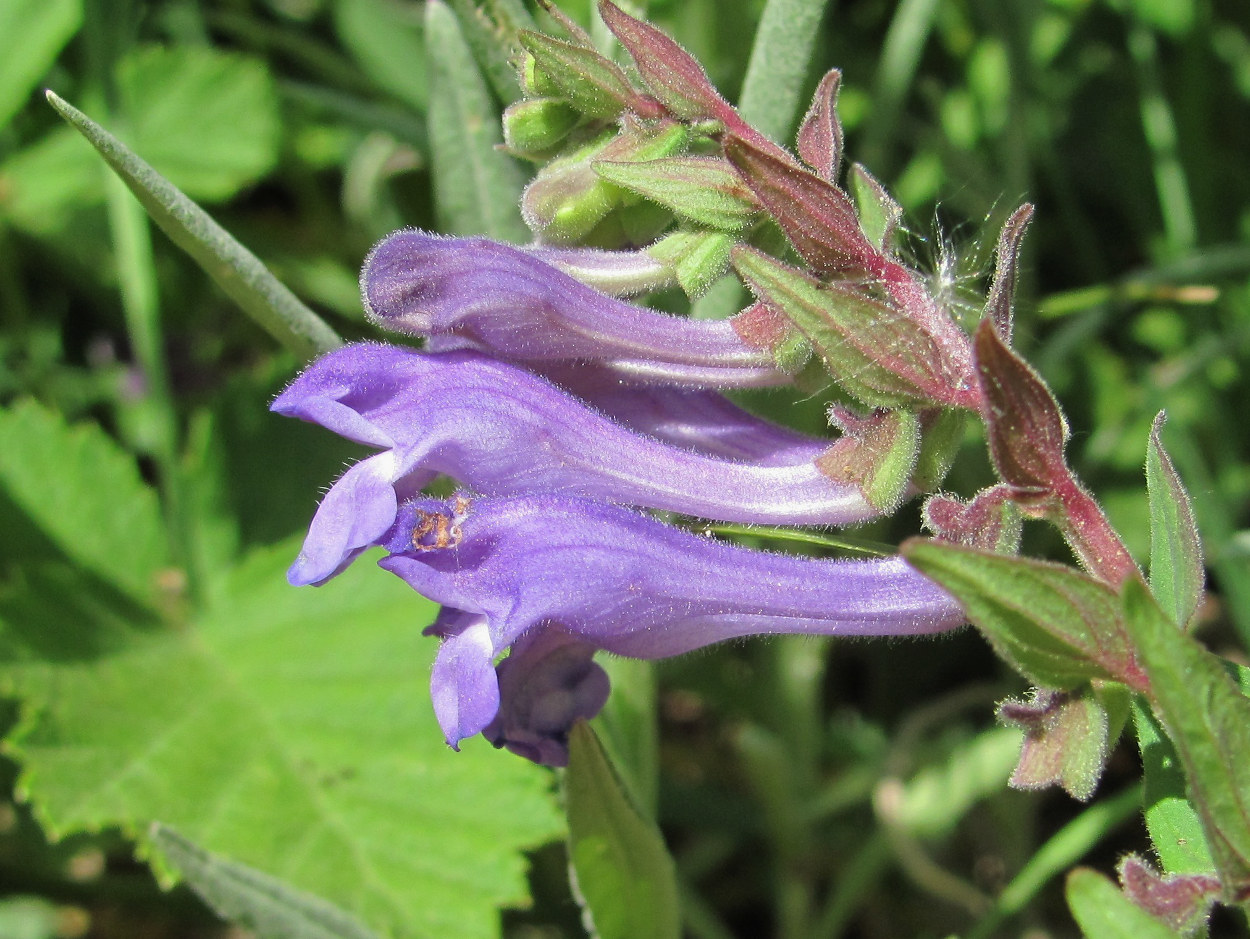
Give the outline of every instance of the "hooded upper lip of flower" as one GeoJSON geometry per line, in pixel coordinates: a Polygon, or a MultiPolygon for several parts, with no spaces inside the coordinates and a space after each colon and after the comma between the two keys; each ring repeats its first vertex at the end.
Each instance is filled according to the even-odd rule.
{"type": "Polygon", "coordinates": [[[362,272],[362,292],[368,315],[385,328],[430,337],[440,350],[468,347],[523,362],[594,361],[637,379],[698,386],[749,387],[788,383],[791,377],[777,369],[771,353],[746,344],[729,321],[700,321],[659,313],[606,296],[523,250],[482,238],[450,238],[408,229],[394,234],[373,249],[362,272]]]}
{"type": "Polygon", "coordinates": [[[790,439],[789,462],[751,463],[685,449],[630,431],[546,381],[526,371],[470,351],[428,354],[377,344],[361,344],[334,351],[307,369],[272,405],[273,411],[318,422],[344,436],[386,450],[352,467],[324,498],[291,579],[301,583],[322,581],[388,529],[399,503],[443,472],[477,492],[501,496],[529,491],[562,492],[734,522],[781,524],[848,524],[878,515],[857,486],[829,479],[816,462],[832,442],[809,438],[790,439]]]}

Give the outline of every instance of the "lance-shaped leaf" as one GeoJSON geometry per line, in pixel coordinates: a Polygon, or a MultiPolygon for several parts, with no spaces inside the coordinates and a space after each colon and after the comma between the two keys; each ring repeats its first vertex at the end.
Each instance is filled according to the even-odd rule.
{"type": "Polygon", "coordinates": [[[546,97],[525,99],[508,106],[503,115],[504,144],[510,149],[522,152],[541,152],[555,147],[564,140],[581,119],[580,113],[563,99],[546,97]]]}
{"type": "Polygon", "coordinates": [[[352,467],[326,494],[291,579],[302,584],[324,581],[391,527],[400,501],[443,473],[481,494],[505,495],[537,490],[559,492],[737,522],[772,524],[847,524],[872,518],[883,507],[864,501],[860,474],[832,472],[824,454],[829,444],[816,440],[786,463],[755,464],[705,455],[630,431],[530,372],[472,352],[426,354],[382,344],[357,344],[314,362],[271,406],[278,413],[313,421],[345,436],[384,451],[352,467]]]}
{"type": "Polygon", "coordinates": [[[1220,880],[1212,874],[1160,875],[1152,865],[1135,855],[1126,855],[1119,864],[1119,875],[1123,891],[1135,904],[1165,922],[1180,935],[1193,935],[1205,925],[1212,906],[1222,894],[1220,880]]]}
{"type": "Polygon", "coordinates": [[[894,235],[902,216],[902,208],[889,194],[881,183],[872,176],[862,165],[854,163],[849,174],[849,182],[856,204],[863,232],[878,250],[889,253],[892,247],[894,235]]]}
{"type": "Polygon", "coordinates": [[[1191,799],[1203,822],[1208,844],[1228,900],[1244,899],[1250,884],[1250,702],[1226,671],[1221,661],[1177,627],[1136,578],[1127,579],[1122,590],[1126,624],[1150,681],[1151,700],[1185,767],[1191,799]]]}
{"type": "Polygon", "coordinates": [[[735,233],[750,224],[760,210],[760,205],[732,167],[723,160],[715,157],[685,156],[646,161],[616,162],[598,160],[592,165],[599,175],[670,209],[675,213],[699,225],[735,233]]]}
{"type": "Polygon", "coordinates": [[[739,171],[747,185],[778,223],[798,253],[819,273],[826,274],[852,269],[880,273],[886,260],[864,235],[852,203],[845,193],[833,183],[772,152],[737,137],[731,137],[724,142],[724,154],[739,171]]]}
{"type": "Polygon", "coordinates": [[[869,504],[887,514],[897,507],[910,492],[909,483],[920,445],[920,421],[916,412],[900,410],[878,412],[864,418],[836,406],[829,413],[830,422],[842,432],[842,436],[815,463],[831,480],[858,487],[869,504]]]}
{"type": "Polygon", "coordinates": [[[600,0],[599,15],[634,60],[641,78],[655,97],[674,115],[683,119],[715,119],[727,123],[742,123],[733,109],[714,87],[703,68],[694,57],[672,39],[650,24],[629,15],[608,0],[600,0]]]}
{"type": "Polygon", "coordinates": [[[722,232],[700,231],[678,231],[667,236],[646,249],[646,254],[664,263],[666,269],[673,271],[678,282],[687,295],[693,299],[703,295],[712,284],[724,274],[728,267],[733,240],[729,235],[722,232]]]}
{"type": "Polygon", "coordinates": [[[612,119],[618,116],[637,96],[621,68],[591,48],[532,31],[524,30],[518,34],[519,43],[534,57],[534,65],[557,87],[574,108],[590,117],[612,119]]]}
{"type": "Polygon", "coordinates": [[[841,284],[822,285],[802,272],[744,245],[733,252],[733,263],[756,297],[767,305],[783,312],[807,338],[824,361],[831,376],[853,396],[875,408],[917,407],[937,403],[957,406],[961,403],[943,374],[942,352],[932,338],[916,324],[885,303],[869,296],[853,285],[841,284]]]}
{"type": "Polygon", "coordinates": [[[916,567],[961,601],[970,620],[983,632],[1001,656],[1037,685],[1060,690],[1074,689],[1092,678],[1113,679],[1141,691],[1149,685],[1127,638],[1117,596],[1111,588],[1069,567],[1037,560],[1007,556],[934,541],[913,538],[903,545],[903,554],[916,567]]]}
{"type": "Polygon", "coordinates": [[[569,825],[569,857],[579,898],[592,926],[592,934],[601,939],[677,939],[682,934],[675,866],[658,828],[634,804],[590,725],[580,722],[570,732],[570,759],[563,785],[569,825]]]}
{"type": "Polygon", "coordinates": [[[526,223],[536,236],[545,242],[568,243],[582,241],[615,209],[620,207],[630,194],[601,177],[591,166],[595,160],[618,161],[650,160],[669,156],[684,149],[689,134],[683,124],[665,123],[647,132],[629,131],[618,134],[608,132],[583,146],[550,162],[526,187],[521,200],[521,211],[526,223]]]}
{"type": "Polygon", "coordinates": [[[264,264],[178,189],[114,137],[67,102],[48,91],[48,101],[67,122],[86,137],[139,200],[156,224],[207,273],[209,277],[259,325],[299,356],[306,359],[339,346],[342,342],[328,325],[273,276],[264,264]]]}
{"type": "Polygon", "coordinates": [[[839,69],[831,69],[822,79],[817,88],[810,106],[803,120],[797,135],[797,148],[799,156],[821,177],[830,181],[836,181],[839,172],[843,142],[843,131],[837,110],[837,100],[842,77],[839,69]]]}
{"type": "Polygon", "coordinates": [[[1053,395],[1039,375],[1004,343],[989,320],[982,320],[975,335],[977,366],[985,404],[983,412],[987,425],[989,450],[996,469],[1001,478],[1024,496],[1046,497],[1069,476],[1063,454],[1068,432],[1067,423],[1053,395]]]}
{"type": "Polygon", "coordinates": [[[1143,815],[1156,855],[1164,870],[1169,873],[1194,874],[1208,873],[1215,869],[1204,831],[1202,821],[1189,798],[1186,788],[1185,770],[1174,746],[1148,707],[1143,702],[1134,702],[1133,713],[1143,771],[1143,815]]]}
{"type": "Polygon", "coordinates": [[[998,716],[1002,722],[1021,728],[1024,732],[1020,758],[1011,778],[1012,787],[1039,790],[1057,784],[1077,800],[1086,801],[1092,796],[1103,771],[1110,746],[1123,724],[1126,708],[1125,694],[1102,694],[1088,686],[1081,692],[1058,692],[1038,688],[1028,702],[1010,699],[999,705],[998,716]],[[1107,701],[1114,703],[1117,713],[1108,715],[1107,701]]]}
{"type": "Polygon", "coordinates": [[[1076,868],[1067,875],[1065,891],[1068,904],[1086,939],[1177,939],[1176,932],[1169,926],[1137,906],[1106,877],[1088,868],[1076,868]]]}
{"type": "Polygon", "coordinates": [[[934,533],[940,540],[1001,554],[1014,554],[1018,552],[1022,530],[1021,518],[1011,499],[1011,491],[1006,486],[998,485],[983,490],[967,501],[945,494],[936,494],[926,501],[923,512],[925,527],[934,533]]]}
{"type": "Polygon", "coordinates": [[[983,317],[993,323],[995,329],[1004,343],[1010,343],[1013,323],[1013,304],[1018,275],[1017,269],[1022,240],[1034,212],[1034,206],[1026,203],[1018,208],[1008,219],[1000,235],[996,251],[995,273],[985,307],[983,317]]]}
{"type": "Polygon", "coordinates": [[[746,344],[729,321],[698,321],[645,309],[601,294],[517,248],[484,239],[452,239],[415,231],[399,231],[378,245],[368,257],[361,278],[367,314],[385,328],[431,338],[440,350],[469,347],[527,363],[595,362],[640,381],[649,379],[687,385],[759,386],[786,383],[790,378],[776,369],[772,354],[746,344]]]}
{"type": "Polygon", "coordinates": [[[1203,555],[1200,538],[1189,497],[1159,435],[1166,419],[1163,411],[1156,416],[1149,438],[1146,468],[1151,524],[1150,587],[1156,598],[1183,629],[1191,622],[1201,600],[1204,582],[1203,555]]]}

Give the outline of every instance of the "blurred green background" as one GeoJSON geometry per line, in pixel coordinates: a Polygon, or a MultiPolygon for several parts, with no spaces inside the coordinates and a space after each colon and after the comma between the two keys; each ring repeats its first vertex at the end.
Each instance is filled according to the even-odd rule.
{"type": "MultiPolygon", "coordinates": [[[[347,337],[372,335],[361,314],[355,275],[372,243],[402,225],[439,230],[453,196],[431,174],[429,118],[432,108],[422,3],[396,0],[0,0],[0,405],[32,398],[72,419],[99,423],[153,475],[178,439],[178,461],[226,466],[225,523],[203,536],[222,553],[271,544],[303,528],[322,488],[356,452],[317,430],[269,416],[264,405],[299,365],[238,311],[177,248],[118,207],[102,161],[42,100],[49,87],[113,131],[199,203],[347,337]],[[126,311],[153,310],[162,335],[137,335],[126,311]],[[152,380],[168,381],[176,413],[168,415],[150,392],[152,380]],[[164,379],[141,370],[148,342],[168,368],[164,379]],[[135,259],[148,257],[152,278],[134,277],[135,259]]],[[[1250,386],[1250,4],[1236,0],[845,0],[828,3],[806,89],[830,66],[842,68],[847,159],[864,163],[904,204],[910,256],[953,296],[975,297],[990,270],[997,225],[1022,200],[1036,202],[1017,316],[1018,343],[1056,389],[1069,415],[1076,464],[1140,559],[1149,549],[1142,467],[1150,420],[1167,408],[1166,442],[1193,496],[1213,579],[1204,635],[1221,652],[1236,657],[1250,635],[1249,446],[1250,386]]],[[[661,670],[662,774],[660,813],[691,892],[692,932],[706,937],[784,934],[788,908],[824,935],[937,935],[965,924],[1078,808],[1061,796],[1001,792],[1002,770],[981,781],[940,776],[983,740],[995,699],[1021,690],[973,634],[924,644],[740,645],[668,664],[661,670]],[[915,845],[882,827],[881,780],[931,768],[939,796],[915,845]]],[[[47,850],[24,807],[0,801],[0,890],[48,898],[29,913],[0,902],[0,936],[211,936],[224,929],[186,894],[160,895],[117,838],[84,838],[47,850]]],[[[731,101],[740,92],[762,1],[659,0],[635,6],[694,52],[731,101]]],[[[505,916],[510,936],[577,935],[558,847],[534,856],[534,910],[505,916]]],[[[1064,935],[1065,915],[1054,891],[1015,924],[1013,934],[1064,935]]],[[[967,495],[989,478],[975,440],[948,485],[967,495]]],[[[1131,822],[1097,856],[1108,869],[1116,850],[1146,844],[1131,822]]],[[[1104,792],[1136,773],[1128,752],[1113,758],[1104,792]]],[[[0,585],[17,577],[23,557],[0,545],[0,585]]],[[[908,512],[872,537],[903,537],[917,517],[908,512]]],[[[1034,532],[1032,547],[1062,557],[1059,541],[1034,532]]],[[[588,2],[560,5],[589,26],[588,2]]],[[[818,406],[795,411],[795,424],[818,422],[818,406]]],[[[90,467],[66,467],[90,486],[90,467]]],[[[786,401],[762,405],[784,418],[786,401]]]]}

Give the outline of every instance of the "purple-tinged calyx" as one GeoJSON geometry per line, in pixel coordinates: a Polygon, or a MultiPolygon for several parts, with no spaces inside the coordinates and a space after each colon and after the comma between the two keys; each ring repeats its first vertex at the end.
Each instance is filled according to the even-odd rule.
{"type": "Polygon", "coordinates": [[[423,595],[444,605],[444,614],[430,631],[445,638],[434,675],[434,695],[449,744],[492,726],[498,743],[525,739],[532,757],[558,763],[560,743],[574,720],[586,717],[601,693],[601,682],[571,644],[645,660],[673,656],[737,637],[770,634],[872,636],[929,634],[957,628],[966,620],[957,602],[897,557],[868,560],[818,560],[755,551],[701,537],[619,506],[573,497],[547,494],[512,497],[444,500],[420,499],[405,503],[382,544],[391,554],[379,562],[423,595]],[[533,667],[520,658],[505,674],[492,668],[495,658],[509,648],[535,659],[533,667]],[[506,698],[525,687],[524,708],[506,698]],[[540,665],[555,674],[524,675],[540,665]],[[543,739],[555,746],[544,756],[543,739]],[[497,714],[488,714],[493,701],[499,701],[497,714]]]}
{"type": "Polygon", "coordinates": [[[395,233],[373,249],[361,278],[367,314],[385,328],[438,339],[438,349],[472,348],[526,363],[585,361],[600,363],[636,380],[704,387],[756,387],[787,383],[791,376],[780,370],[771,352],[747,344],[729,321],[698,321],[651,311],[604,295],[521,250],[482,238],[445,238],[411,230],[395,233]]]}
{"type": "Polygon", "coordinates": [[[359,344],[335,351],[310,366],[271,406],[277,412],[315,422],[356,441],[384,449],[351,468],[328,492],[311,526],[306,544],[290,575],[295,583],[324,581],[390,527],[398,503],[443,473],[481,494],[508,495],[531,491],[558,492],[746,524],[849,524],[877,516],[881,507],[867,500],[856,479],[844,478],[829,468],[843,466],[840,451],[856,441],[810,441],[804,450],[791,449],[788,462],[753,463],[726,459],[672,445],[631,431],[545,380],[524,370],[471,351],[429,354],[378,344],[359,344]]]}

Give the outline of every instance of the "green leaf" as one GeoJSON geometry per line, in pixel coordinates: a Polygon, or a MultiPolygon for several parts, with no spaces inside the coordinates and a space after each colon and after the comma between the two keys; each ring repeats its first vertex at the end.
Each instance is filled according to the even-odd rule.
{"type": "Polygon", "coordinates": [[[1088,868],[1077,868],[1067,876],[1065,891],[1069,907],[1087,939],[1177,939],[1177,933],[1131,902],[1111,880],[1088,868]]]}
{"type": "Polygon", "coordinates": [[[570,841],[570,856],[577,887],[598,939],[677,939],[681,934],[675,867],[658,829],[634,806],[589,724],[579,723],[570,733],[570,759],[564,782],[570,841]]]}
{"type": "MultiPolygon", "coordinates": [[[[229,574],[216,602],[185,625],[122,630],[106,653],[94,648],[94,635],[106,624],[82,615],[59,622],[60,654],[40,662],[33,658],[45,637],[26,631],[0,607],[11,660],[0,667],[0,683],[23,702],[21,723],[7,749],[21,764],[19,788],[52,838],[114,826],[141,835],[155,819],[172,826],[207,851],[256,869],[340,907],[380,933],[400,937],[496,937],[499,905],[525,901],[525,862],[518,852],[559,835],[559,822],[549,794],[549,773],[480,744],[456,754],[446,749],[423,686],[438,644],[419,635],[435,609],[398,581],[359,563],[324,588],[291,588],[282,574],[299,545],[289,542],[251,554],[229,574]]],[[[48,605],[85,586],[48,595],[32,585],[28,603],[48,605]]]]}
{"type": "Polygon", "coordinates": [[[750,224],[760,210],[759,204],[727,161],[712,157],[684,156],[638,162],[616,162],[598,161],[593,164],[596,173],[608,180],[670,209],[675,213],[699,225],[728,232],[738,231],[750,224]]]}
{"type": "Polygon", "coordinates": [[[172,47],[148,46],[128,54],[118,63],[117,80],[122,114],[127,122],[123,135],[130,147],[193,200],[223,201],[272,170],[278,158],[281,131],[275,87],[262,60],[218,52],[206,47],[172,47]]]}
{"type": "Polygon", "coordinates": [[[13,896],[0,900],[0,935],[8,939],[56,939],[64,935],[63,929],[64,923],[60,912],[54,904],[42,898],[37,897],[13,896]]]}
{"type": "Polygon", "coordinates": [[[984,633],[999,654],[1036,684],[1059,690],[1070,690],[1093,678],[1111,678],[1141,690],[1144,681],[1127,639],[1116,595],[1108,586],[1066,566],[1030,559],[1006,556],[938,542],[913,539],[903,544],[903,553],[914,566],[954,595],[962,604],[972,622],[984,633]]]}
{"type": "Polygon", "coordinates": [[[244,865],[229,861],[204,850],[169,828],[155,824],[150,833],[150,842],[206,903],[225,920],[246,927],[265,939],[376,939],[377,935],[350,915],[318,898],[295,890],[278,880],[244,865]]]}
{"type": "Polygon", "coordinates": [[[512,60],[519,42],[518,35],[522,29],[533,29],[534,25],[532,18],[520,0],[450,0],[450,6],[457,16],[464,36],[494,92],[501,102],[509,105],[520,97],[521,89],[512,60]]]}
{"type": "Polygon", "coordinates": [[[453,234],[485,234],[504,241],[523,242],[529,237],[517,208],[525,178],[520,165],[496,147],[502,143],[498,114],[453,14],[441,0],[428,0],[425,13],[426,46],[430,75],[429,132],[437,209],[442,229],[453,234]]]}
{"type": "Polygon", "coordinates": [[[826,5],[825,0],[768,0],[757,29],[739,101],[739,109],[745,121],[775,141],[784,141],[792,131],[802,100],[803,88],[826,5]]]}
{"type": "Polygon", "coordinates": [[[69,127],[58,127],[28,146],[14,153],[0,165],[0,215],[7,222],[28,232],[47,237],[65,227],[74,211],[95,206],[103,201],[104,188],[97,157],[82,144],[79,134],[69,127]]]}
{"type": "Polygon", "coordinates": [[[728,265],[733,242],[729,235],[720,232],[702,231],[677,231],[666,236],[645,249],[647,254],[671,266],[678,282],[688,297],[695,298],[703,295],[717,279],[723,275],[728,265]]]}
{"type": "Polygon", "coordinates": [[[1134,703],[1133,713],[1143,768],[1143,789],[1144,819],[1156,854],[1166,874],[1194,874],[1214,871],[1215,865],[1207,844],[1200,817],[1187,797],[1184,772],[1175,748],[1162,730],[1149,710],[1138,703],[1134,703]]]}
{"type": "Polygon", "coordinates": [[[4,127],[26,102],[32,90],[53,64],[61,49],[78,30],[82,21],[82,0],[8,0],[0,6],[0,128],[4,127]]]}
{"type": "Polygon", "coordinates": [[[336,0],[332,8],[335,32],[354,61],[377,87],[393,95],[418,114],[426,113],[429,97],[429,85],[423,20],[419,6],[386,0],[336,0]]]}
{"type": "Polygon", "coordinates": [[[534,57],[534,63],[544,78],[550,80],[577,110],[591,117],[613,120],[636,95],[621,68],[592,48],[536,32],[522,31],[518,38],[524,49],[534,57]]]}
{"type": "Polygon", "coordinates": [[[1125,582],[1123,598],[1126,622],[1150,682],[1150,693],[1156,713],[1176,748],[1185,771],[1191,800],[1203,823],[1207,844],[1225,888],[1231,893],[1250,884],[1250,700],[1239,689],[1220,660],[1187,635],[1181,632],[1135,578],[1125,582]]]}
{"type": "Polygon", "coordinates": [[[141,604],[151,604],[156,599],[158,575],[169,562],[160,508],[154,491],[142,481],[136,461],[94,424],[68,425],[62,416],[28,400],[0,413],[0,519],[5,536],[1,554],[20,563],[68,562],[141,604]]]}
{"type": "Polygon", "coordinates": [[[889,194],[882,184],[878,181],[860,164],[856,163],[851,166],[848,180],[864,233],[878,250],[891,251],[895,231],[902,217],[902,208],[889,194]]]}
{"type": "Polygon", "coordinates": [[[260,260],[224,230],[208,214],[116,138],[72,106],[49,91],[48,100],[61,116],[88,139],[135,195],[160,228],[202,268],[216,284],[266,330],[301,358],[310,359],[342,344],[330,328],[267,270],[260,260]]]}
{"type": "Polygon", "coordinates": [[[1151,523],[1150,585],[1152,593],[1179,626],[1185,628],[1191,621],[1201,600],[1204,583],[1203,556],[1201,543],[1190,499],[1170,458],[1163,446],[1160,436],[1166,415],[1161,411],[1156,417],[1150,434],[1147,452],[1146,473],[1151,523]]]}
{"type": "Polygon", "coordinates": [[[659,784],[658,723],[656,709],[656,680],[654,662],[611,656],[600,663],[609,676],[612,692],[603,709],[592,724],[601,741],[610,761],[630,798],[648,818],[655,818],[659,784]]]}

